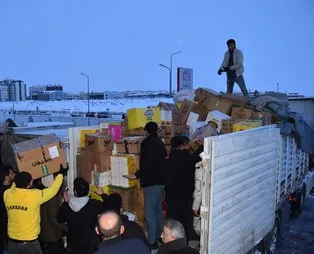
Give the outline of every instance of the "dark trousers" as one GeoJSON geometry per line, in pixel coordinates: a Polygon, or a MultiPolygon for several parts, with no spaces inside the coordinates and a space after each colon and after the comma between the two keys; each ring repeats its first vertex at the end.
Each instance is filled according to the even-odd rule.
{"type": "Polygon", "coordinates": [[[8,253],[11,254],[42,254],[42,251],[38,240],[30,242],[14,242],[9,240],[8,249],[8,253]]]}
{"type": "Polygon", "coordinates": [[[234,83],[237,83],[240,88],[242,93],[244,96],[248,96],[248,92],[246,86],[243,76],[242,74],[241,76],[237,77],[227,77],[227,93],[233,93],[234,83]]]}
{"type": "Polygon", "coordinates": [[[190,200],[185,202],[171,201],[167,201],[167,219],[173,219],[178,221],[183,225],[185,232],[187,240],[189,240],[192,230],[192,223],[193,225],[192,216],[192,201],[190,200]]]}
{"type": "Polygon", "coordinates": [[[53,242],[40,242],[43,254],[63,254],[64,252],[63,242],[60,240],[61,241],[53,242]]]}

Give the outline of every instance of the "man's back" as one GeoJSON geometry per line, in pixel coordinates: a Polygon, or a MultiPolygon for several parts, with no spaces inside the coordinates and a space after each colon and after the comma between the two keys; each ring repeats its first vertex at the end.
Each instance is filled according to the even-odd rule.
{"type": "Polygon", "coordinates": [[[103,241],[100,246],[100,249],[94,254],[112,254],[110,253],[119,254],[150,254],[150,251],[148,247],[144,244],[142,240],[136,239],[127,239],[123,240],[122,241],[120,237],[112,239],[103,241]]]}
{"type": "Polygon", "coordinates": [[[61,207],[58,214],[57,220],[61,223],[66,221],[68,228],[68,244],[71,250],[76,248],[76,247],[80,248],[83,246],[90,250],[93,246],[94,243],[91,243],[91,239],[93,235],[94,229],[97,219],[97,215],[101,212],[102,204],[100,201],[94,200],[85,200],[88,201],[80,206],[76,207],[70,207],[69,203],[64,203],[61,207]]]}

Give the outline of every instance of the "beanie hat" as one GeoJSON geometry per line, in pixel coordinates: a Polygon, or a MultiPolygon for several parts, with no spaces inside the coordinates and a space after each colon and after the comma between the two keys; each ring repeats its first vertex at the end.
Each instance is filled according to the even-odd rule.
{"type": "Polygon", "coordinates": [[[171,147],[173,150],[184,144],[183,140],[181,136],[176,136],[170,139],[172,140],[170,141],[171,147]]]}
{"type": "Polygon", "coordinates": [[[19,172],[15,177],[14,181],[17,188],[24,188],[24,189],[28,187],[32,180],[32,175],[28,172],[22,171],[24,172],[19,172]]]}
{"type": "Polygon", "coordinates": [[[76,195],[76,197],[83,197],[88,195],[89,191],[89,185],[83,178],[79,177],[77,177],[74,181],[74,191],[76,195]]]}
{"type": "Polygon", "coordinates": [[[236,43],[234,39],[229,39],[227,42],[227,44],[228,46],[233,43],[233,44],[237,44],[236,43]]]}
{"type": "Polygon", "coordinates": [[[112,193],[114,194],[110,194],[107,198],[105,203],[104,201],[104,210],[111,210],[117,213],[118,214],[120,214],[120,211],[122,207],[122,200],[121,195],[117,193],[112,193]]]}
{"type": "Polygon", "coordinates": [[[156,122],[148,122],[145,126],[144,130],[148,132],[149,134],[153,134],[157,133],[158,129],[158,126],[156,122]]]}

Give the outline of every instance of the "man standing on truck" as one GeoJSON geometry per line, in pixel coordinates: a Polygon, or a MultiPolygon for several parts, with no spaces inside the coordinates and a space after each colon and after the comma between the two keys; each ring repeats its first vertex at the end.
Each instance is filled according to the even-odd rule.
{"type": "Polygon", "coordinates": [[[247,97],[248,93],[243,76],[244,71],[243,60],[244,59],[242,51],[237,48],[236,47],[236,43],[234,39],[229,39],[227,42],[228,49],[225,53],[223,61],[218,71],[218,75],[222,75],[222,71],[227,73],[227,93],[233,93],[234,82],[235,83],[237,83],[240,88],[243,95],[247,97]]]}

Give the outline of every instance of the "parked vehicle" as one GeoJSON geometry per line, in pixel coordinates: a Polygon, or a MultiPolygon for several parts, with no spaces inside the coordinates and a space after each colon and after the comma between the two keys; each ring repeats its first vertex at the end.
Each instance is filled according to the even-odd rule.
{"type": "Polygon", "coordinates": [[[276,241],[283,225],[283,218],[288,216],[295,212],[300,213],[304,202],[314,185],[314,174],[309,168],[309,156],[297,148],[294,137],[281,137],[279,128],[274,125],[213,137],[205,138],[204,148],[205,156],[203,173],[201,217],[201,254],[224,253],[274,253],[276,241]]]}

